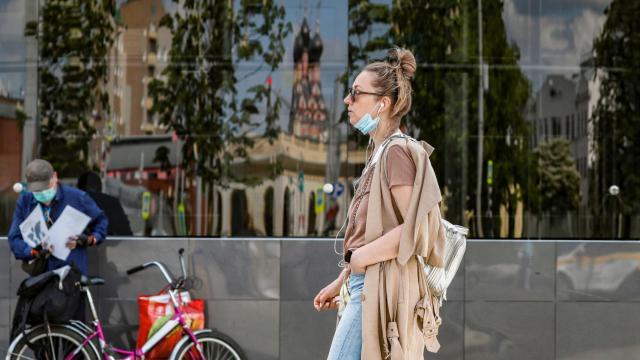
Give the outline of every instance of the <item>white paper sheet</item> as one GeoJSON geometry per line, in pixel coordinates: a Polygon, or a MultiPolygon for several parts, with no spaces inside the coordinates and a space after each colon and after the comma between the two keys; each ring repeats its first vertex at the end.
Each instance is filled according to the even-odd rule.
{"type": "Polygon", "coordinates": [[[33,248],[39,244],[46,239],[48,233],[48,229],[45,221],[43,212],[41,206],[36,206],[30,214],[19,226],[23,239],[27,244],[33,248]]]}
{"type": "Polygon", "coordinates": [[[69,239],[69,237],[81,234],[90,221],[90,217],[71,206],[67,205],[64,209],[62,213],[54,223],[48,232],[48,238],[45,240],[48,245],[53,245],[52,255],[62,260],[66,260],[71,250],[66,245],[69,239]]]}

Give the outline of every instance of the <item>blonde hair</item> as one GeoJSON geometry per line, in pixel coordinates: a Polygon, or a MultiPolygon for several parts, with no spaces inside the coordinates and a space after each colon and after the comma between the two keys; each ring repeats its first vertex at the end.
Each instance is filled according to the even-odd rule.
{"type": "Polygon", "coordinates": [[[372,84],[376,91],[384,96],[390,96],[393,102],[392,105],[391,118],[398,121],[410,111],[412,100],[412,89],[411,80],[413,79],[417,66],[415,58],[411,51],[403,48],[395,47],[387,51],[387,58],[383,61],[378,61],[368,64],[363,71],[368,71],[376,75],[372,84]]]}

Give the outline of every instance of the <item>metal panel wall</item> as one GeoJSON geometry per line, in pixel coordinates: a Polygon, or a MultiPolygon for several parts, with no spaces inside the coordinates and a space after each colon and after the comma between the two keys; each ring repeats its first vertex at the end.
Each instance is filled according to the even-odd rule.
{"type": "MultiPolygon", "coordinates": [[[[634,359],[640,351],[640,335],[636,330],[640,325],[640,242],[581,241],[470,240],[464,264],[450,288],[442,314],[444,322],[439,338],[443,348],[438,354],[425,356],[430,359],[634,359]]],[[[125,270],[144,261],[158,260],[166,264],[174,274],[178,274],[177,250],[182,247],[187,250],[189,273],[197,280],[194,295],[206,300],[208,325],[233,337],[242,347],[250,359],[323,359],[327,354],[335,325],[335,312],[317,313],[312,306],[312,299],[318,290],[337,276],[339,258],[333,251],[333,239],[214,239],[204,238],[136,239],[116,238],[91,251],[91,273],[106,278],[107,284],[94,289],[101,317],[106,324],[107,334],[116,345],[131,346],[135,345],[138,309],[136,299],[139,294],[153,294],[162,288],[163,280],[158,271],[150,270],[127,277],[125,270]]],[[[0,287],[0,350],[5,352],[15,301],[15,292],[24,275],[9,251],[5,237],[0,242],[0,254],[6,261],[0,263],[0,280],[5,286],[0,287]]]]}

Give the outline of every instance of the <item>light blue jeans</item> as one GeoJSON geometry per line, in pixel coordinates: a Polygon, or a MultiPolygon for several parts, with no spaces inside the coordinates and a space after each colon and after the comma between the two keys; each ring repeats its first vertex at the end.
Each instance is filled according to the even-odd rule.
{"type": "Polygon", "coordinates": [[[361,297],[364,285],[365,273],[349,275],[348,286],[350,296],[350,300],[347,304],[340,321],[335,332],[327,360],[360,360],[362,348],[362,302],[361,297]]]}

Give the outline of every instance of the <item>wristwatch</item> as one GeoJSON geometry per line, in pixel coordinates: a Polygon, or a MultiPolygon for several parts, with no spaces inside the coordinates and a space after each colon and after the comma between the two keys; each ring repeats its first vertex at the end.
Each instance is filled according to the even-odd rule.
{"type": "Polygon", "coordinates": [[[351,257],[353,253],[354,252],[350,249],[346,251],[344,255],[344,259],[345,263],[350,263],[351,257]]]}

